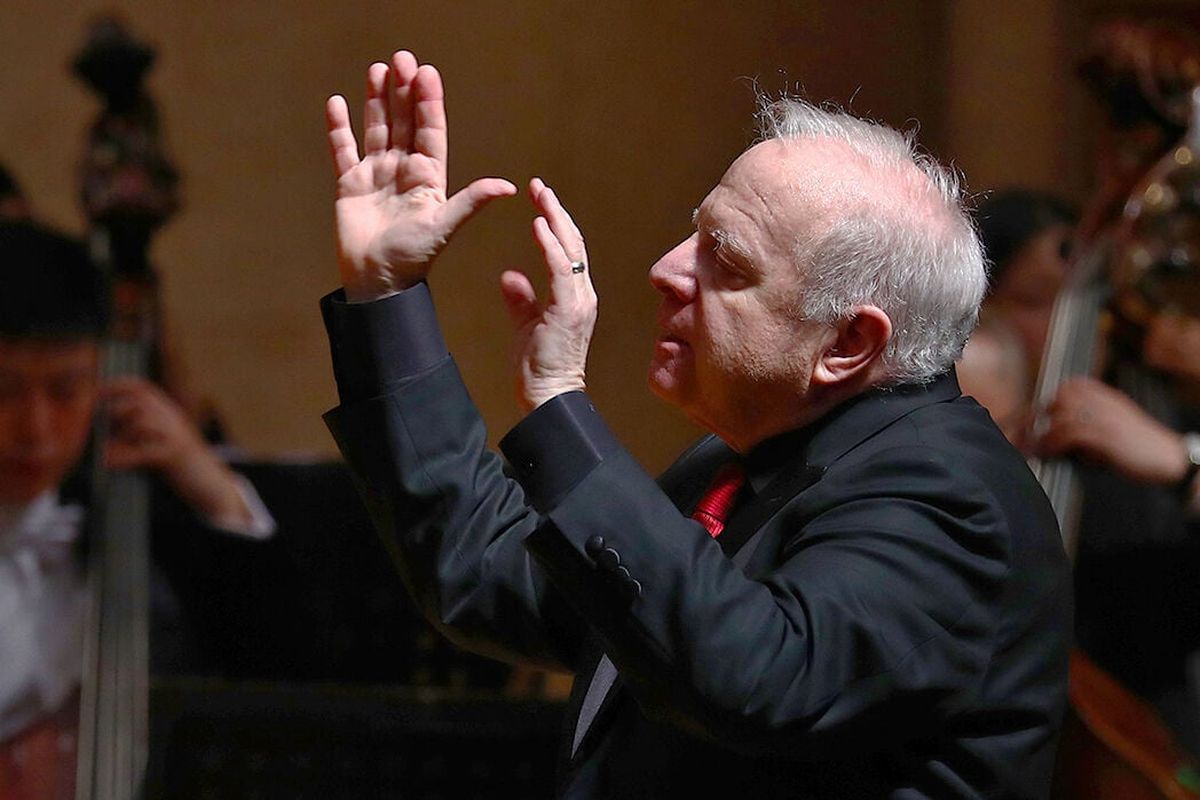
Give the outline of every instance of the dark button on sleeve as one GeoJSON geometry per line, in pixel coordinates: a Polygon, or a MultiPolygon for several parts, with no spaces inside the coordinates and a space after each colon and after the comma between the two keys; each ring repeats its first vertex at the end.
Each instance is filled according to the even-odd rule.
{"type": "Polygon", "coordinates": [[[605,546],[605,541],[602,536],[596,535],[589,538],[585,544],[585,551],[591,558],[595,559],[597,555],[605,546]]]}
{"type": "Polygon", "coordinates": [[[608,456],[620,449],[620,444],[596,411],[587,395],[581,392],[567,392],[551,399],[530,413],[502,439],[500,446],[533,505],[541,512],[550,509],[608,456]]]}
{"type": "Polygon", "coordinates": [[[621,582],[622,591],[627,601],[632,603],[637,598],[641,596],[642,592],[642,585],[638,580],[630,578],[629,580],[621,582]]]}
{"type": "Polygon", "coordinates": [[[607,547],[600,551],[595,557],[596,564],[606,571],[613,571],[619,568],[621,563],[619,553],[611,547],[607,547]]]}

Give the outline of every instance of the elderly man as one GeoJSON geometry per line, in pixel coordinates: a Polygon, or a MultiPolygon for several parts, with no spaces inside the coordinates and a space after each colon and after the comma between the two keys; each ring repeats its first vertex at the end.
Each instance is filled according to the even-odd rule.
{"type": "Polygon", "coordinates": [[[764,139],[739,156],[695,212],[695,231],[650,269],[650,281],[662,297],[649,383],[655,392],[712,432],[654,482],[616,440],[584,393],[585,359],[597,307],[582,237],[550,188],[533,179],[534,233],[549,270],[549,297],[540,304],[526,276],[508,271],[500,284],[516,329],[518,394],[528,414],[501,442],[511,470],[487,449],[484,428],[440,336],[424,278],[453,231],[488,201],[516,191],[507,181],[485,178],[446,198],[446,122],[440,76],[405,51],[369,69],[361,156],[343,98],[332,97],[326,110],[337,183],[336,214],[342,287],[322,302],[342,404],[326,417],[410,588],[429,617],[457,642],[481,652],[559,665],[576,673],[559,792],[562,797],[1039,797],[1048,791],[1065,690],[1070,610],[1069,576],[1050,508],[1030,472],[981,408],[959,394],[951,366],[975,322],[985,280],[982,255],[953,178],[894,130],[787,99],[763,109],[764,139]]]}

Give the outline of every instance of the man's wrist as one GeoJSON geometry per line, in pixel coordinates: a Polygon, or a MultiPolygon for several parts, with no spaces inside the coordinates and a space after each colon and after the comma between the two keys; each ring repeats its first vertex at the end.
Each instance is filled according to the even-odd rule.
{"type": "Polygon", "coordinates": [[[556,397],[573,392],[586,392],[585,381],[564,381],[560,384],[542,386],[535,390],[531,391],[527,389],[524,394],[525,412],[530,413],[556,397]]]}
{"type": "Polygon", "coordinates": [[[373,289],[362,287],[356,287],[352,285],[347,285],[343,287],[345,296],[347,302],[353,304],[358,304],[374,302],[398,294],[400,290],[382,289],[373,289]]]}
{"type": "Polygon", "coordinates": [[[339,259],[339,271],[342,277],[344,296],[347,302],[355,304],[374,302],[399,293],[424,281],[429,271],[429,264],[415,265],[407,272],[397,267],[384,272],[370,270],[339,259]]]}
{"type": "Polygon", "coordinates": [[[250,511],[237,484],[234,472],[210,449],[206,447],[202,451],[186,458],[182,463],[167,470],[165,476],[176,493],[198,514],[209,519],[217,519],[247,524],[251,521],[250,511]]]}

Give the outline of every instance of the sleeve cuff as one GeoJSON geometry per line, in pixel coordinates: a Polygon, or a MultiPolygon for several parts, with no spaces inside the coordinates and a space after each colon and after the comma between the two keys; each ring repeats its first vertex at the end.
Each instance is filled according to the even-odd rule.
{"type": "Polygon", "coordinates": [[[428,285],[422,282],[396,294],[368,303],[350,303],[341,288],[321,299],[321,312],[330,342],[332,361],[340,402],[346,404],[387,394],[400,384],[440,362],[449,354],[438,323],[428,285]]]}
{"type": "Polygon", "coordinates": [[[278,525],[251,482],[239,473],[235,472],[233,476],[238,491],[250,515],[248,523],[240,518],[208,517],[207,521],[210,526],[229,534],[259,541],[264,541],[272,538],[276,532],[278,525]]]}
{"type": "Polygon", "coordinates": [[[510,431],[499,444],[533,506],[540,512],[553,508],[565,495],[607,457],[620,450],[621,446],[586,394],[577,391],[562,394],[539,406],[510,431]]]}

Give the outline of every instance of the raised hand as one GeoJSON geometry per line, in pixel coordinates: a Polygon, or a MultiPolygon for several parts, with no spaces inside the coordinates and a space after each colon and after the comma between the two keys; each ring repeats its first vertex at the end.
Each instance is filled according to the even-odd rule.
{"type": "Polygon", "coordinates": [[[501,290],[515,329],[516,386],[518,402],[527,413],[560,393],[585,389],[586,357],[597,314],[597,297],[591,278],[583,237],[553,191],[536,177],[529,185],[530,198],[540,215],[533,221],[533,235],[542,252],[549,277],[548,297],[545,305],[540,304],[530,280],[522,272],[506,271],[501,275],[501,290]]]}
{"type": "Polygon", "coordinates": [[[433,65],[420,65],[408,51],[397,51],[389,64],[373,63],[367,72],[367,97],[364,108],[361,159],[345,99],[339,95],[330,96],[326,106],[328,136],[337,183],[335,208],[339,267],[347,298],[356,302],[372,300],[408,287],[426,278],[433,261],[457,229],[492,199],[517,193],[514,185],[500,178],[480,178],[447,199],[447,130],[442,79],[433,65]]]}

